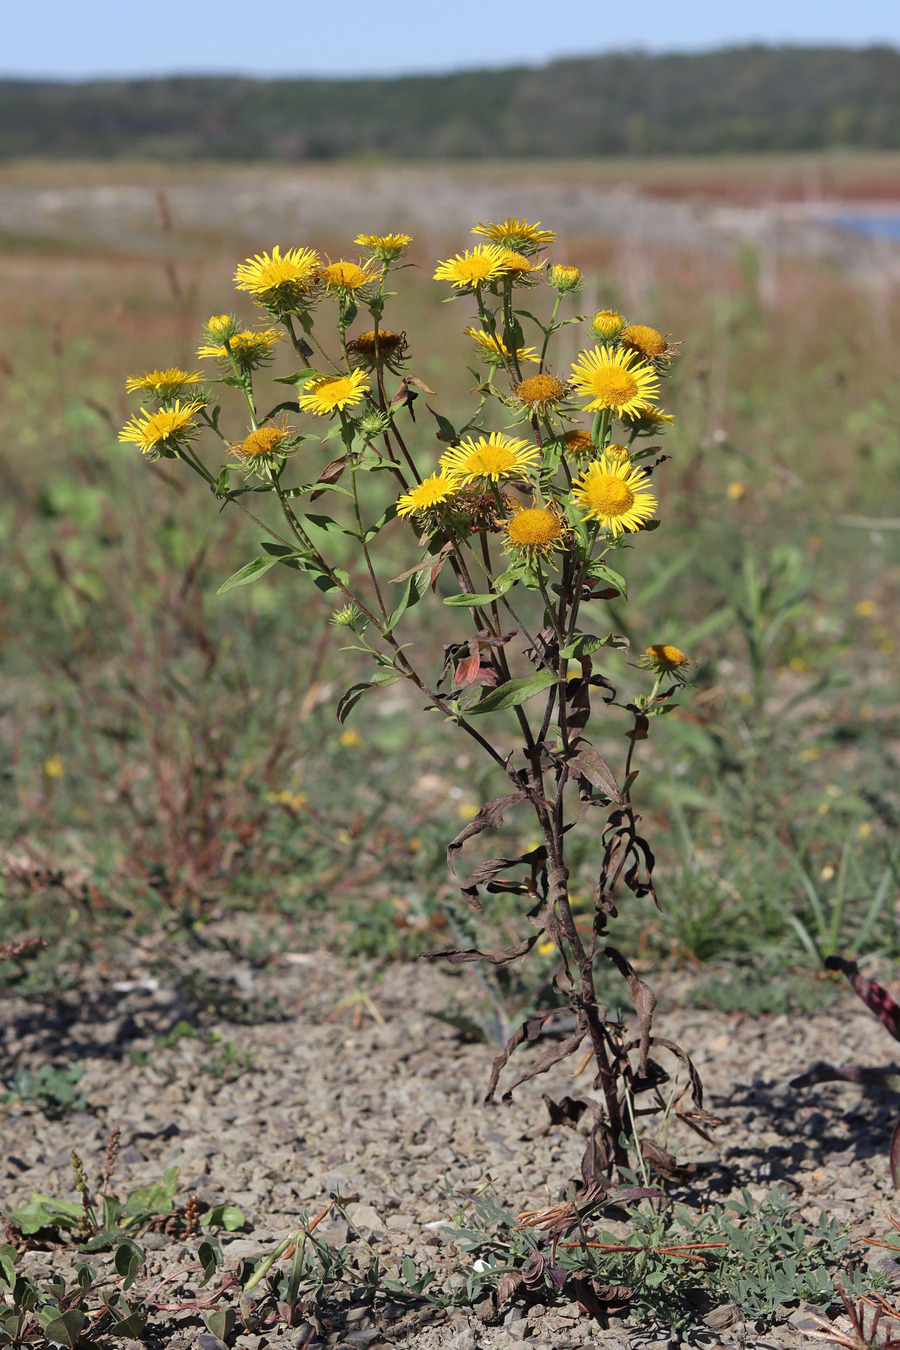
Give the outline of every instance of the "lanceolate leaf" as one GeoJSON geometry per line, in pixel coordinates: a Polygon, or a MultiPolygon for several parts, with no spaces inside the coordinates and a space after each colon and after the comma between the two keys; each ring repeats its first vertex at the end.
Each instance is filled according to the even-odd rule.
{"type": "Polygon", "coordinates": [[[586,746],[569,761],[570,768],[600,790],[605,796],[619,805],[624,801],[616,781],[614,773],[604,759],[592,747],[586,746]]]}
{"type": "Polygon", "coordinates": [[[398,672],[391,670],[386,670],[375,675],[371,680],[357,683],[351,686],[342,697],[339,702],[336,711],[337,718],[341,725],[345,725],[347,718],[362,696],[372,688],[388,686],[403,678],[398,672]]]}
{"type": "Polygon", "coordinates": [[[518,706],[557,682],[556,674],[550,670],[544,670],[530,677],[510,680],[486,694],[478,704],[469,710],[468,715],[481,714],[518,706]]]}
{"type": "Polygon", "coordinates": [[[280,559],[276,557],[257,557],[229,577],[217,590],[217,594],[221,595],[236,587],[250,584],[261,576],[277,563],[280,559]]]}
{"type": "Polygon", "coordinates": [[[604,647],[610,647],[627,651],[630,645],[629,639],[623,635],[610,633],[602,637],[593,634],[585,633],[579,635],[560,652],[561,657],[565,659],[578,659],[604,647]]]}

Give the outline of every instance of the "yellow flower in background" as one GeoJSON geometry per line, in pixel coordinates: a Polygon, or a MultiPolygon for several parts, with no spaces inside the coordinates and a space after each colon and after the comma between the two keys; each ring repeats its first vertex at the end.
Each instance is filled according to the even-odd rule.
{"type": "Polygon", "coordinates": [[[242,468],[249,472],[261,473],[264,468],[276,464],[279,459],[295,450],[296,445],[286,445],[297,430],[285,422],[281,426],[267,425],[251,431],[242,441],[230,445],[229,450],[240,462],[242,468]]]}
{"type": "Polygon", "coordinates": [[[398,499],[397,512],[399,516],[406,517],[418,512],[423,512],[445,504],[456,494],[457,487],[442,471],[427,478],[398,499]]]}
{"type": "Polygon", "coordinates": [[[877,611],[877,606],[875,602],[869,599],[858,602],[855,606],[855,612],[858,617],[867,618],[874,616],[877,611]]]}
{"type": "Polygon", "coordinates": [[[564,434],[563,441],[566,453],[577,459],[595,454],[597,449],[589,432],[583,429],[571,429],[564,434]]]}
{"type": "Polygon", "coordinates": [[[638,661],[639,666],[655,671],[658,675],[680,675],[688,668],[697,664],[695,660],[687,656],[677,647],[671,644],[654,644],[647,647],[638,661]]]}
{"type": "Polygon", "coordinates": [[[327,291],[334,291],[345,295],[355,292],[379,277],[381,273],[374,258],[363,265],[344,260],[330,263],[320,269],[320,278],[326,282],[327,291]]]}
{"type": "Polygon", "coordinates": [[[401,233],[391,233],[386,235],[360,234],[354,240],[357,246],[368,248],[383,262],[394,261],[405,255],[412,240],[411,236],[401,233]]]}
{"type": "Polygon", "coordinates": [[[509,549],[531,556],[548,553],[564,545],[567,532],[564,519],[558,510],[535,503],[530,507],[524,507],[518,504],[513,504],[513,515],[503,524],[509,549]]]}
{"type": "Polygon", "coordinates": [[[645,473],[628,462],[620,463],[601,458],[590,463],[579,480],[573,486],[573,496],[587,519],[596,519],[614,538],[624,532],[634,532],[653,517],[657,504],[656,497],[648,486],[649,480],[645,473]]]}
{"type": "Polygon", "coordinates": [[[362,401],[369,389],[364,373],[360,370],[354,370],[349,376],[318,376],[313,378],[304,385],[305,393],[299,397],[298,401],[300,409],[320,416],[324,416],[357,404],[362,401]]]}
{"type": "Polygon", "coordinates": [[[458,487],[474,483],[484,483],[516,478],[525,479],[529,471],[538,465],[539,449],[525,441],[506,437],[501,433],[493,432],[486,438],[482,436],[477,441],[465,440],[457,447],[445,453],[440,460],[441,469],[458,487]]]}
{"type": "Polygon", "coordinates": [[[433,276],[433,280],[446,280],[456,289],[472,289],[501,278],[504,270],[504,257],[509,250],[493,245],[482,245],[444,262],[440,262],[433,276]]]}
{"type": "MultiPolygon", "coordinates": [[[[466,335],[472,338],[487,355],[495,357],[499,360],[510,359],[510,351],[500,337],[469,326],[464,331],[466,335]]],[[[519,362],[539,363],[540,359],[535,348],[516,348],[516,357],[519,362]]]]}
{"type": "Polygon", "coordinates": [[[576,266],[557,264],[550,267],[546,280],[552,286],[562,293],[573,291],[580,287],[582,279],[580,271],[576,266]]]}
{"type": "Polygon", "coordinates": [[[739,501],[744,497],[746,490],[745,485],[737,480],[728,484],[726,491],[728,498],[734,501],[739,501]]]}
{"type": "Polygon", "coordinates": [[[138,445],[142,453],[153,459],[172,454],[199,430],[193,422],[194,415],[204,406],[203,400],[196,400],[183,405],[177,399],[171,408],[164,408],[152,413],[142,412],[133,417],[120,432],[118,438],[120,442],[131,442],[138,445]]]}
{"type": "Polygon", "coordinates": [[[505,274],[519,281],[528,281],[534,274],[543,271],[543,264],[533,262],[523,254],[511,249],[503,249],[502,267],[505,274]]]}
{"type": "Polygon", "coordinates": [[[63,759],[57,754],[52,754],[45,760],[43,768],[44,774],[48,779],[59,779],[65,775],[66,769],[63,759]]]}
{"type": "Polygon", "coordinates": [[[228,366],[232,357],[239,365],[249,368],[271,359],[274,347],[279,343],[285,341],[285,335],[278,329],[270,328],[256,331],[248,329],[236,331],[220,343],[203,344],[197,350],[197,356],[204,358],[213,358],[228,366]]]}
{"type": "Polygon", "coordinates": [[[638,413],[653,405],[658,393],[658,376],[653,367],[640,361],[636,353],[620,350],[613,351],[603,348],[595,348],[581,353],[572,367],[571,381],[579,395],[588,399],[586,408],[593,411],[607,409],[617,414],[638,413]]]}
{"type": "Polygon", "coordinates": [[[663,359],[669,357],[674,350],[665,337],[655,329],[646,325],[635,324],[624,327],[619,335],[622,345],[634,351],[648,360],[663,359]]]}
{"type": "Polygon", "coordinates": [[[202,376],[200,371],[185,372],[178,367],[169,367],[164,370],[145,371],[141,376],[127,377],[126,384],[126,392],[145,392],[162,401],[166,401],[192,391],[192,387],[202,383],[202,376]]]}
{"type": "Polygon", "coordinates": [[[289,249],[283,256],[277,244],[270,254],[256,255],[237,267],[234,280],[236,289],[250,292],[261,304],[274,309],[295,305],[305,297],[316,282],[321,262],[319,255],[312,249],[289,249]]]}
{"type": "Polygon", "coordinates": [[[602,341],[609,341],[617,337],[625,326],[625,321],[622,315],[610,309],[606,309],[598,312],[592,321],[591,326],[595,334],[602,341]]]}
{"type": "Polygon", "coordinates": [[[668,414],[662,409],[648,406],[636,414],[622,413],[621,418],[622,422],[638,435],[659,435],[666,431],[669,425],[674,425],[675,419],[673,415],[668,414]]]}
{"type": "Polygon", "coordinates": [[[554,242],[556,238],[556,231],[541,229],[541,222],[531,225],[524,219],[508,217],[503,222],[478,222],[472,229],[473,234],[481,235],[509,249],[524,252],[533,252],[554,242]]]}
{"type": "Polygon", "coordinates": [[[339,741],[342,746],[346,748],[356,748],[362,745],[362,739],[356,731],[351,729],[346,729],[340,734],[339,741]]]}
{"type": "Polygon", "coordinates": [[[563,399],[566,393],[565,386],[555,377],[545,372],[527,378],[516,385],[514,390],[515,396],[519,401],[534,409],[542,409],[563,399]]]}

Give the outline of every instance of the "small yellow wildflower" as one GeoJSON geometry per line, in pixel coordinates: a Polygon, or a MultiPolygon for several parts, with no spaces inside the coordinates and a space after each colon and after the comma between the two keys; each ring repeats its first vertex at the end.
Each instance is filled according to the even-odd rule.
{"type": "Polygon", "coordinates": [[[588,399],[586,409],[593,410],[609,409],[617,414],[641,412],[652,405],[658,393],[658,377],[652,366],[641,362],[636,353],[620,350],[612,352],[604,348],[595,348],[581,353],[572,367],[572,383],[580,395],[588,399]]]}
{"type": "Polygon", "coordinates": [[[557,950],[556,945],[553,941],[548,939],[542,942],[537,945],[537,950],[540,955],[545,957],[552,954],[557,950]]]}
{"type": "MultiPolygon", "coordinates": [[[[489,357],[496,358],[496,363],[501,363],[505,359],[510,359],[509,349],[498,335],[493,335],[470,326],[464,330],[465,334],[473,339],[489,357]]],[[[516,358],[520,364],[524,362],[539,363],[540,359],[535,348],[516,348],[516,358]]]]}
{"type": "Polygon", "coordinates": [[[386,235],[362,234],[358,235],[354,241],[359,247],[369,248],[380,261],[385,262],[394,261],[405,255],[412,240],[411,236],[401,233],[391,233],[386,235]]]}
{"type": "Polygon", "coordinates": [[[666,431],[669,425],[674,425],[675,417],[666,413],[663,409],[648,406],[638,413],[634,414],[622,412],[621,419],[625,425],[635,431],[637,435],[659,435],[666,431]]]}
{"type": "Polygon", "coordinates": [[[279,329],[271,328],[257,331],[246,329],[234,332],[222,341],[201,345],[197,350],[197,355],[202,358],[214,358],[227,368],[232,358],[239,365],[248,368],[261,364],[272,357],[274,347],[280,342],[285,341],[285,335],[279,329]]]}
{"type": "Polygon", "coordinates": [[[580,480],[574,484],[574,497],[587,519],[597,519],[614,538],[623,532],[634,532],[653,517],[657,504],[656,498],[649,486],[649,479],[645,473],[628,462],[619,463],[602,458],[589,463],[580,480]]]}
{"type": "Polygon", "coordinates": [[[591,327],[598,338],[604,342],[613,340],[620,334],[625,325],[625,321],[622,315],[610,309],[605,309],[597,313],[591,323],[591,327]]]}
{"type": "Polygon", "coordinates": [[[577,459],[595,454],[596,448],[590,433],[583,429],[576,428],[568,431],[562,436],[566,453],[577,459]]]}
{"type": "Polygon", "coordinates": [[[504,269],[504,260],[507,250],[496,245],[482,245],[444,262],[440,262],[432,279],[449,281],[455,289],[475,289],[487,283],[493,282],[502,277],[504,269]]]}
{"type": "Polygon", "coordinates": [[[533,262],[523,254],[513,249],[504,249],[502,261],[503,272],[514,280],[522,283],[530,281],[534,274],[542,270],[543,264],[533,262]]]}
{"type": "MultiPolygon", "coordinates": [[[[405,359],[407,350],[406,334],[380,328],[377,331],[377,356],[379,361],[394,369],[394,365],[405,359]]],[[[376,362],[376,333],[374,329],[360,334],[347,345],[348,353],[362,365],[372,369],[376,362]]]]}
{"type": "Polygon", "coordinates": [[[356,731],[351,729],[346,729],[340,734],[339,741],[342,746],[346,748],[358,748],[362,743],[362,739],[356,731]]]}
{"type": "Polygon", "coordinates": [[[820,869],[820,879],[827,882],[833,879],[836,874],[836,869],[831,864],[827,864],[820,869]]]}
{"type": "Polygon", "coordinates": [[[576,266],[557,264],[550,267],[547,277],[547,283],[562,293],[574,291],[580,287],[582,279],[580,271],[576,266]]]}
{"type": "Polygon", "coordinates": [[[327,290],[346,295],[359,290],[380,276],[380,271],[375,260],[371,258],[366,264],[360,265],[351,261],[341,260],[322,267],[320,271],[320,277],[326,284],[327,290]]]}
{"type": "Polygon", "coordinates": [[[457,491],[456,486],[442,471],[427,478],[399,498],[397,505],[397,514],[403,518],[416,513],[431,510],[450,501],[457,491]]]}
{"type": "Polygon", "coordinates": [[[523,440],[512,439],[493,431],[487,438],[482,436],[477,441],[465,440],[457,447],[445,453],[440,460],[441,469],[458,487],[472,483],[484,483],[516,478],[525,479],[529,470],[535,468],[539,457],[538,448],[523,440]]]}
{"type": "Polygon", "coordinates": [[[861,838],[868,838],[872,833],[872,825],[867,822],[862,822],[858,827],[858,833],[861,838]]]}
{"type": "Polygon", "coordinates": [[[266,468],[274,465],[286,455],[293,452],[295,445],[287,445],[297,428],[287,425],[286,419],[281,426],[267,425],[251,431],[242,441],[232,444],[228,451],[239,460],[242,468],[247,472],[256,472],[262,476],[266,468]]]}
{"type": "Polygon", "coordinates": [[[364,373],[360,370],[354,370],[349,376],[317,376],[305,383],[304,388],[307,392],[299,397],[298,402],[301,410],[320,416],[324,416],[361,402],[369,388],[364,373]]]}
{"type": "Polygon", "coordinates": [[[744,497],[746,490],[745,486],[742,482],[736,481],[729,483],[726,489],[726,493],[729,499],[733,501],[739,501],[744,497]]]}
{"type": "Polygon", "coordinates": [[[506,248],[522,252],[533,252],[555,242],[557,232],[540,228],[541,222],[531,225],[526,221],[508,216],[504,222],[477,222],[471,233],[481,235],[506,248]]]}
{"type": "Polygon", "coordinates": [[[504,525],[508,545],[511,550],[520,552],[529,557],[550,552],[554,549],[564,546],[567,533],[564,520],[558,510],[535,503],[530,507],[524,507],[516,503],[513,507],[513,513],[504,525]]]}
{"type": "Polygon", "coordinates": [[[605,448],[603,452],[606,458],[614,462],[623,463],[630,461],[630,452],[627,446],[616,443],[610,443],[605,448]]]}
{"type": "Polygon", "coordinates": [[[192,388],[202,382],[201,371],[186,372],[177,367],[170,367],[163,370],[146,371],[140,376],[127,377],[125,390],[130,393],[143,391],[162,401],[167,401],[191,392],[192,388]]]}
{"type": "Polygon", "coordinates": [[[515,397],[521,402],[534,409],[542,409],[561,400],[565,395],[565,386],[555,377],[545,372],[527,378],[515,386],[515,397]]]}
{"type": "Polygon", "coordinates": [[[634,351],[647,360],[667,360],[676,348],[670,345],[665,337],[655,329],[647,325],[629,324],[621,330],[619,337],[623,346],[634,351]]]}
{"type": "Polygon", "coordinates": [[[477,803],[460,803],[457,807],[457,814],[460,820],[467,822],[472,820],[478,815],[479,807],[477,803]]]}
{"type": "Polygon", "coordinates": [[[311,249],[290,249],[282,256],[279,246],[275,244],[271,254],[256,255],[237,267],[234,280],[236,289],[250,292],[257,301],[269,308],[277,310],[295,305],[306,297],[317,280],[321,261],[318,253],[311,249]]]}
{"type": "Polygon", "coordinates": [[[858,602],[855,606],[855,612],[858,617],[865,618],[869,618],[875,615],[877,611],[877,605],[872,599],[866,599],[858,602]]]}
{"type": "Polygon", "coordinates": [[[637,663],[641,667],[652,670],[659,675],[674,675],[678,677],[688,668],[697,664],[695,660],[686,656],[682,650],[671,644],[654,644],[647,647],[637,663]]]}
{"type": "Polygon", "coordinates": [[[152,413],[143,412],[133,417],[120,432],[118,439],[122,442],[132,442],[138,445],[142,453],[152,459],[171,456],[199,430],[193,423],[193,417],[204,405],[202,400],[196,400],[182,406],[177,399],[171,408],[164,408],[152,413]]]}
{"type": "Polygon", "coordinates": [[[53,754],[48,756],[44,763],[43,769],[45,776],[49,779],[59,779],[65,775],[66,769],[63,759],[57,754],[53,754]]]}

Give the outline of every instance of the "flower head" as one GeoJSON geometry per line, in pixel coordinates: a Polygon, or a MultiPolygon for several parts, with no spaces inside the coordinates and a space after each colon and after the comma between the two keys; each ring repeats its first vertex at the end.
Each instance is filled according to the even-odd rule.
{"type": "Polygon", "coordinates": [[[599,347],[582,353],[572,368],[572,383],[580,395],[589,399],[585,408],[592,410],[609,409],[616,414],[638,413],[653,405],[658,392],[658,376],[652,366],[641,362],[636,353],[623,350],[612,351],[599,347]]]}
{"type": "Polygon", "coordinates": [[[321,280],[325,281],[327,290],[346,296],[359,290],[380,276],[380,270],[375,259],[370,259],[362,265],[350,261],[340,260],[322,267],[319,273],[321,280]]]}
{"type": "Polygon", "coordinates": [[[151,397],[163,401],[168,401],[173,398],[181,396],[192,391],[192,387],[198,385],[202,379],[200,371],[186,372],[177,367],[170,367],[162,370],[145,371],[143,375],[128,377],[126,381],[126,392],[143,391],[151,397]]]}
{"type": "Polygon", "coordinates": [[[515,251],[532,253],[554,242],[556,237],[555,231],[540,229],[540,221],[533,225],[522,219],[508,217],[503,222],[479,222],[472,228],[472,233],[484,236],[493,242],[515,251]]]}
{"type": "Polygon", "coordinates": [[[321,261],[318,253],[311,249],[289,249],[283,256],[277,244],[271,254],[263,253],[247,260],[237,268],[234,278],[236,289],[250,292],[257,301],[268,308],[277,311],[292,307],[303,301],[317,280],[321,261]]]}
{"type": "Polygon", "coordinates": [[[407,350],[406,334],[380,328],[377,331],[377,362],[376,358],[376,333],[374,329],[362,333],[348,343],[347,350],[351,357],[363,367],[374,369],[376,363],[383,363],[396,372],[396,366],[406,358],[407,350]]]}
{"type": "MultiPolygon", "coordinates": [[[[464,330],[465,334],[473,339],[482,349],[488,358],[494,358],[495,364],[503,364],[504,360],[510,360],[510,352],[503,340],[497,335],[493,335],[470,326],[464,330]]],[[[519,362],[539,363],[540,359],[535,348],[516,348],[516,357],[519,362]]]]}
{"type": "Polygon", "coordinates": [[[204,327],[204,333],[211,342],[220,343],[233,336],[238,331],[238,322],[235,316],[230,314],[211,316],[204,327]]]}
{"type": "Polygon", "coordinates": [[[456,484],[449,479],[443,471],[432,475],[398,498],[397,515],[405,517],[419,513],[423,513],[445,505],[453,498],[457,490],[456,484]]]}
{"type": "Polygon", "coordinates": [[[204,405],[203,400],[194,400],[182,406],[177,399],[171,407],[165,407],[151,413],[142,412],[133,417],[120,432],[118,439],[122,442],[133,442],[139,446],[142,453],[154,461],[162,457],[171,458],[198,430],[192,419],[204,405]]]}
{"type": "Polygon", "coordinates": [[[602,341],[610,341],[619,335],[625,325],[625,321],[622,315],[610,309],[598,311],[591,323],[591,327],[598,338],[602,341]]]}
{"type": "Polygon", "coordinates": [[[546,278],[549,285],[557,289],[561,293],[573,291],[581,287],[582,279],[580,271],[576,266],[557,264],[550,267],[546,278]]]}
{"type": "Polygon", "coordinates": [[[616,443],[610,443],[604,448],[603,455],[608,459],[617,463],[624,463],[630,461],[630,452],[627,446],[616,443]]]}
{"type": "MultiPolygon", "coordinates": [[[[240,366],[250,369],[272,358],[274,345],[285,340],[285,335],[278,329],[271,328],[258,331],[246,329],[235,331],[230,334],[224,331],[222,340],[202,345],[197,349],[197,355],[204,358],[214,358],[227,368],[233,358],[240,366]]],[[[213,321],[207,327],[208,334],[213,321]]]]}
{"type": "Polygon", "coordinates": [[[675,417],[666,413],[663,409],[648,406],[636,414],[623,413],[621,420],[638,435],[658,435],[666,431],[669,425],[674,425],[675,417]]]}
{"type": "Polygon", "coordinates": [[[361,612],[355,602],[351,602],[333,612],[329,620],[332,625],[354,629],[356,624],[361,616],[361,612]]]}
{"type": "Polygon", "coordinates": [[[525,479],[529,470],[535,468],[539,457],[538,448],[523,440],[509,438],[498,432],[492,432],[487,438],[481,437],[476,441],[468,439],[442,456],[440,462],[442,470],[459,487],[474,483],[485,483],[515,478],[525,479]]]}
{"type": "Polygon", "coordinates": [[[456,289],[473,289],[495,281],[502,277],[504,269],[504,256],[509,251],[496,245],[480,245],[473,249],[444,262],[440,262],[434,274],[434,280],[446,280],[456,289]]]}
{"type": "Polygon", "coordinates": [[[307,392],[299,397],[298,402],[301,410],[321,416],[329,415],[344,408],[358,404],[364,397],[369,388],[364,373],[360,370],[354,370],[349,376],[316,376],[305,383],[304,388],[307,392]]]}
{"type": "Polygon", "coordinates": [[[377,258],[383,262],[394,261],[404,256],[412,240],[411,236],[400,233],[396,234],[392,233],[387,235],[359,234],[354,241],[358,246],[370,249],[377,258]]]}
{"type": "Polygon", "coordinates": [[[251,431],[242,441],[232,444],[228,451],[239,460],[241,468],[248,472],[256,472],[262,477],[266,468],[277,464],[279,460],[296,448],[290,441],[296,428],[288,426],[285,419],[281,426],[266,425],[251,431]]]}
{"type": "Polygon", "coordinates": [[[629,462],[615,462],[604,457],[590,463],[579,480],[574,485],[574,497],[587,519],[596,519],[614,538],[623,532],[634,532],[653,516],[657,503],[655,496],[648,486],[648,476],[629,462]]]}
{"type": "Polygon", "coordinates": [[[527,378],[516,385],[514,391],[516,399],[533,409],[541,410],[552,404],[559,402],[565,395],[565,386],[555,377],[547,373],[541,373],[527,378]]]}
{"type": "Polygon", "coordinates": [[[596,451],[596,447],[590,433],[582,428],[575,428],[564,433],[563,440],[565,452],[569,455],[577,459],[593,455],[596,451]]]}
{"type": "Polygon", "coordinates": [[[688,668],[697,664],[695,660],[686,656],[678,647],[668,644],[655,644],[647,647],[638,662],[639,666],[653,670],[658,676],[671,675],[678,679],[683,679],[684,674],[688,668]]]}
{"type": "Polygon", "coordinates": [[[623,346],[648,360],[669,361],[676,348],[662,334],[648,325],[630,324],[622,329],[619,337],[623,346]]]}
{"type": "Polygon", "coordinates": [[[513,505],[513,513],[504,526],[508,546],[511,551],[518,551],[530,557],[564,546],[567,533],[564,519],[557,508],[544,506],[536,502],[530,507],[524,507],[517,503],[513,505]]]}
{"type": "Polygon", "coordinates": [[[507,248],[503,250],[502,269],[504,274],[515,282],[522,284],[528,284],[533,282],[533,274],[542,271],[543,264],[533,262],[525,255],[515,250],[507,248]]]}

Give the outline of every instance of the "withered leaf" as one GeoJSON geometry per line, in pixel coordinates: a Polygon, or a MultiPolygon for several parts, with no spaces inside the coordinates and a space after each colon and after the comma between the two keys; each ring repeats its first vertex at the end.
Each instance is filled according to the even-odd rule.
{"type": "MultiPolygon", "coordinates": [[[[316,481],[325,484],[334,484],[339,480],[348,464],[348,455],[343,455],[327,465],[320,474],[316,481]]],[[[324,495],[325,488],[313,492],[310,496],[310,502],[314,502],[324,495]]]]}
{"type": "Polygon", "coordinates": [[[640,1030],[640,1047],[639,1076],[643,1077],[646,1073],[653,1013],[657,1000],[652,990],[636,973],[631,965],[620,951],[612,947],[605,947],[605,954],[617,967],[620,972],[627,980],[634,1010],[638,1018],[640,1030]]]}
{"type": "Polygon", "coordinates": [[[542,1288],[544,1283],[544,1276],[546,1261],[541,1252],[534,1252],[530,1260],[522,1270],[522,1282],[529,1291],[534,1292],[542,1288]]]}
{"type": "Polygon", "coordinates": [[[506,811],[525,800],[526,792],[517,792],[492,799],[483,805],[477,814],[457,835],[447,847],[447,863],[450,870],[456,875],[456,858],[466,841],[488,828],[500,828],[506,811]]]}
{"type": "Polygon", "coordinates": [[[585,1111],[589,1109],[589,1103],[581,1099],[574,1099],[567,1095],[555,1102],[548,1094],[544,1093],[542,1099],[547,1107],[551,1125],[561,1125],[574,1130],[585,1111]]]}
{"type": "Polygon", "coordinates": [[[825,969],[841,971],[846,977],[854,990],[866,1005],[878,1018],[894,1039],[900,1040],[900,1007],[883,986],[866,978],[861,974],[855,961],[849,961],[838,955],[832,955],[825,960],[825,969]]]}
{"type": "Polygon", "coordinates": [[[645,1138],[640,1141],[641,1152],[644,1159],[653,1170],[667,1179],[682,1182],[689,1180],[696,1172],[696,1165],[692,1163],[684,1165],[679,1164],[675,1156],[651,1140],[645,1138]]]}
{"type": "Polygon", "coordinates": [[[423,959],[430,960],[444,959],[453,965],[484,961],[496,966],[502,966],[527,954],[541,935],[535,934],[512,947],[496,953],[482,951],[475,948],[464,949],[456,948],[441,949],[423,953],[423,959]]]}
{"type": "Polygon", "coordinates": [[[611,768],[595,749],[585,745],[569,762],[571,770],[588,781],[591,785],[599,789],[606,797],[620,805],[624,802],[614,774],[611,768]]]}

